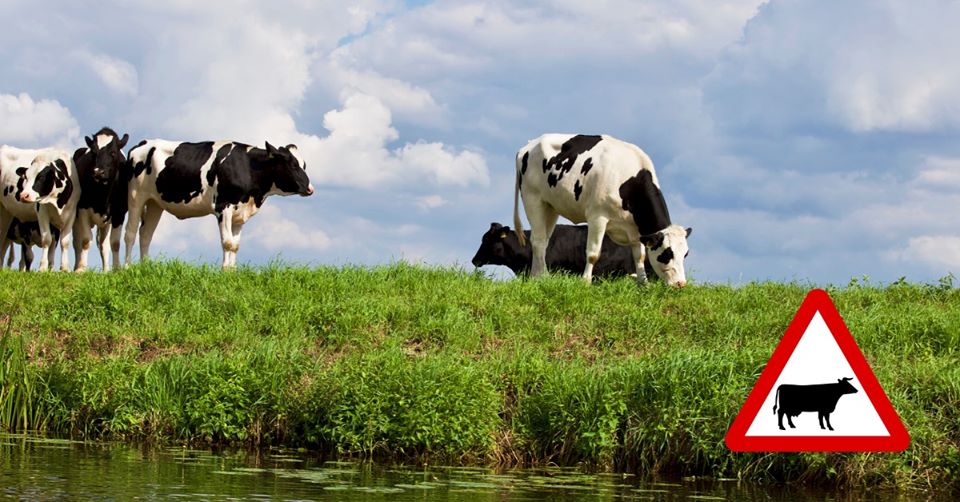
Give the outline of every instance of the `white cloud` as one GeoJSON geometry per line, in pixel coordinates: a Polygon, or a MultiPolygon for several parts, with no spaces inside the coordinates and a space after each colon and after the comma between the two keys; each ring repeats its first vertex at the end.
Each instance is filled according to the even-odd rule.
{"type": "Polygon", "coordinates": [[[250,239],[256,245],[271,251],[281,251],[285,249],[300,250],[321,251],[330,247],[333,241],[327,233],[320,229],[312,228],[305,228],[305,225],[284,216],[282,211],[274,206],[264,205],[250,223],[253,228],[245,237],[250,239]]]}
{"type": "Polygon", "coordinates": [[[960,236],[954,235],[926,235],[910,238],[903,252],[894,254],[900,262],[914,262],[918,261],[936,271],[944,274],[949,271],[960,271],[960,236]]]}
{"type": "Polygon", "coordinates": [[[297,142],[311,168],[310,177],[320,183],[382,189],[388,186],[410,186],[420,184],[463,186],[489,184],[489,175],[485,160],[479,153],[468,151],[457,151],[441,143],[420,141],[390,150],[387,145],[400,137],[391,124],[392,116],[390,111],[378,98],[358,93],[345,98],[341,109],[328,112],[324,115],[324,126],[330,134],[322,138],[310,135],[302,135],[297,142]]]}
{"type": "Polygon", "coordinates": [[[69,110],[56,100],[44,99],[36,101],[25,92],[18,95],[0,94],[0,142],[22,147],[61,146],[65,147],[75,143],[79,138],[79,126],[69,110]]]}
{"type": "Polygon", "coordinates": [[[95,54],[84,52],[78,52],[77,57],[85,62],[96,74],[108,89],[126,95],[132,96],[137,94],[139,85],[137,69],[127,61],[104,54],[95,54]]]}
{"type": "Polygon", "coordinates": [[[434,194],[435,195],[430,195],[419,197],[416,200],[417,205],[420,209],[424,211],[441,207],[447,204],[449,202],[441,196],[434,194]]]}

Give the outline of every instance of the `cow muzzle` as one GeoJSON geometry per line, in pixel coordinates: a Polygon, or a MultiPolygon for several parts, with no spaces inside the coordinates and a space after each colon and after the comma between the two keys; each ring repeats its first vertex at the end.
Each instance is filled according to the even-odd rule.
{"type": "Polygon", "coordinates": [[[35,202],[35,198],[34,197],[31,193],[25,192],[21,192],[18,196],[18,197],[21,202],[30,203],[35,202]]]}
{"type": "Polygon", "coordinates": [[[309,184],[305,191],[302,195],[305,196],[310,196],[314,194],[314,188],[312,184],[309,184]]]}

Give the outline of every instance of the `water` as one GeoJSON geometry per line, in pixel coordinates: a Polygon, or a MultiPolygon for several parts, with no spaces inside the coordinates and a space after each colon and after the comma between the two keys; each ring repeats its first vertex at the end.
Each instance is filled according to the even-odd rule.
{"type": "Polygon", "coordinates": [[[586,474],[573,469],[496,470],[484,468],[444,467],[387,467],[365,463],[324,461],[312,455],[278,450],[253,452],[243,451],[213,453],[207,450],[139,448],[121,444],[86,443],[18,435],[0,435],[0,498],[18,500],[152,500],[296,501],[319,500],[462,501],[591,500],[767,500],[907,500],[904,495],[885,492],[832,493],[781,487],[760,487],[733,481],[680,479],[673,482],[653,482],[622,474],[586,474]]]}

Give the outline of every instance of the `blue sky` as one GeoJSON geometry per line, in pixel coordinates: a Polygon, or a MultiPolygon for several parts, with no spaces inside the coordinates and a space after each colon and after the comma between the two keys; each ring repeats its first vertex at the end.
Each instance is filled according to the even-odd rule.
{"type": "MultiPolygon", "coordinates": [[[[310,198],[272,198],[245,229],[238,262],[258,265],[275,258],[312,264],[384,263],[400,259],[467,266],[489,222],[512,220],[513,156],[518,148],[543,132],[606,133],[637,144],[652,156],[674,221],[693,228],[687,274],[697,281],[796,280],[840,284],[865,275],[876,281],[933,281],[960,268],[960,67],[954,62],[960,43],[958,2],[859,0],[823,3],[791,0],[534,2],[487,1],[399,2],[243,1],[97,2],[93,4],[9,0],[0,5],[0,16],[11,21],[0,33],[0,144],[81,146],[83,136],[106,124],[133,137],[189,140],[228,139],[300,144],[318,193],[310,198]]],[[[221,254],[214,217],[181,221],[166,215],[153,242],[155,254],[217,264],[221,254]]]]}

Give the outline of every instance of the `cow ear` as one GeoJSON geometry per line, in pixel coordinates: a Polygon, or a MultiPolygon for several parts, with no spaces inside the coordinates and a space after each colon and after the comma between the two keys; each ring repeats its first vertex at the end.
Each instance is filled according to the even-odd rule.
{"type": "Polygon", "coordinates": [[[687,227],[686,230],[686,237],[689,237],[691,235],[692,231],[692,227],[687,227]]]}
{"type": "Polygon", "coordinates": [[[91,150],[95,149],[95,144],[92,138],[88,136],[85,136],[84,138],[87,145],[91,150]]]}
{"type": "Polygon", "coordinates": [[[27,168],[25,167],[19,167],[21,168],[17,168],[16,171],[15,171],[18,176],[24,176],[27,170],[27,168]]]}
{"type": "Polygon", "coordinates": [[[123,149],[127,143],[129,139],[129,135],[125,133],[121,139],[120,140],[118,148],[123,149]]]}
{"type": "Polygon", "coordinates": [[[496,222],[492,222],[490,225],[490,229],[491,231],[495,231],[501,229],[502,227],[502,225],[496,222]]]}
{"type": "Polygon", "coordinates": [[[278,150],[272,145],[268,142],[265,142],[266,151],[268,152],[268,155],[276,155],[278,154],[278,150]]]}
{"type": "Polygon", "coordinates": [[[292,150],[297,149],[297,146],[294,144],[287,144],[285,148],[289,150],[292,150]]]}
{"type": "Polygon", "coordinates": [[[657,232],[652,234],[642,235],[640,237],[640,242],[645,245],[649,249],[657,249],[663,245],[664,238],[662,232],[657,232]]]}

